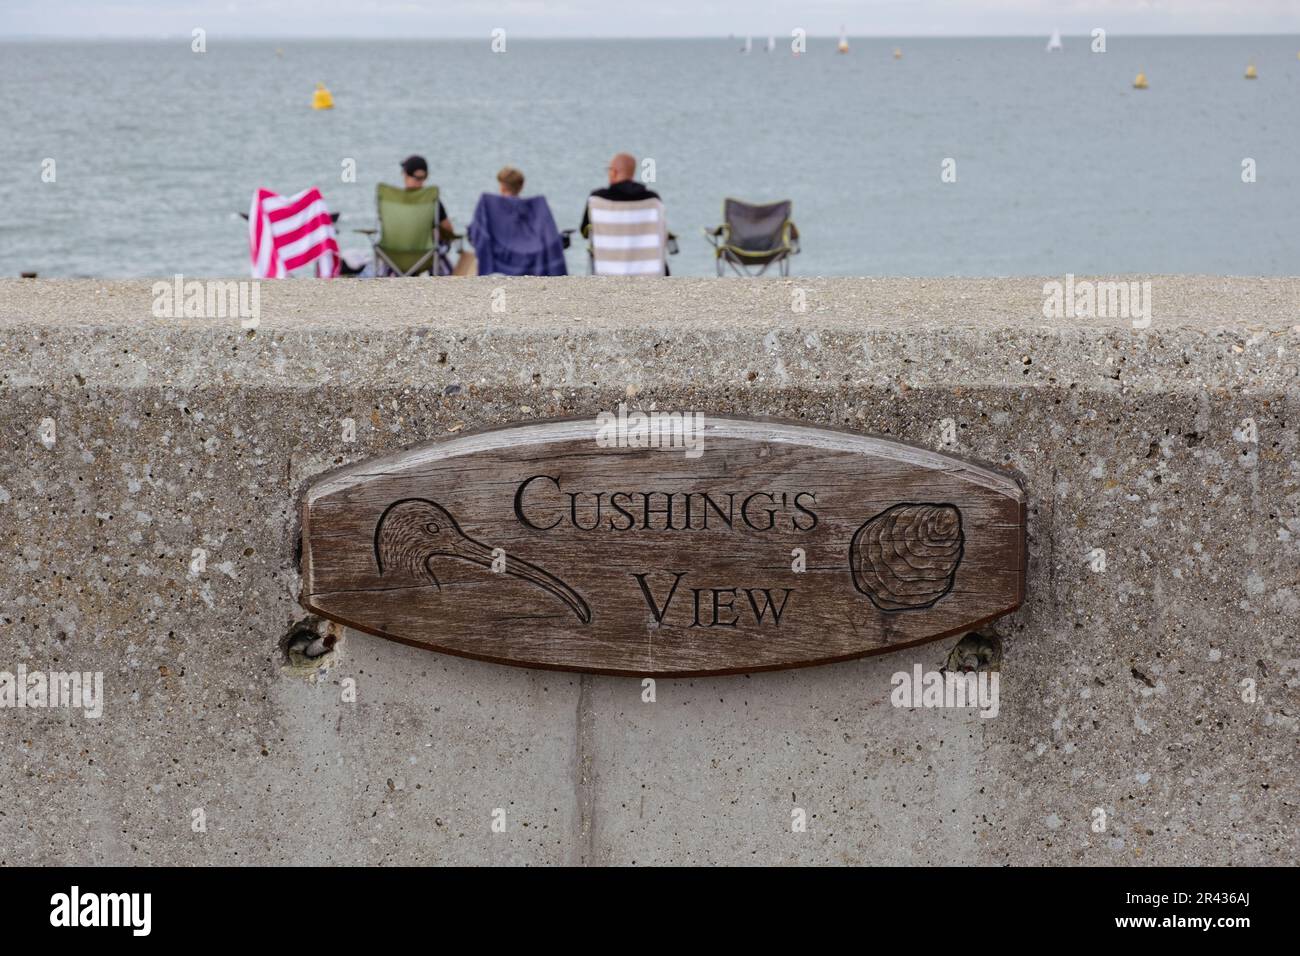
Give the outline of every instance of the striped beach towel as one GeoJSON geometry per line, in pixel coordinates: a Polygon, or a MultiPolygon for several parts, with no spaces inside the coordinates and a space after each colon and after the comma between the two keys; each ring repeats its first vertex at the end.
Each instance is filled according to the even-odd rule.
{"type": "Polygon", "coordinates": [[[667,230],[663,204],[659,199],[619,201],[590,197],[589,204],[591,249],[595,275],[666,275],[667,230]]]}
{"type": "Polygon", "coordinates": [[[257,278],[283,278],[291,271],[315,261],[318,277],[334,277],[340,273],[339,248],[332,220],[319,189],[313,187],[292,196],[282,196],[262,187],[254,194],[249,215],[249,231],[252,277],[257,278]]]}

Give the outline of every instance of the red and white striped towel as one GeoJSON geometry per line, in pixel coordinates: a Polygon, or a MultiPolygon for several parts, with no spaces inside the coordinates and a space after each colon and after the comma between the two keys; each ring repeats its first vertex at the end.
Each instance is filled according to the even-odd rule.
{"type": "Polygon", "coordinates": [[[254,194],[249,216],[250,252],[253,278],[283,278],[291,271],[314,261],[317,265],[317,275],[321,277],[336,277],[340,271],[339,248],[332,220],[319,189],[313,187],[289,197],[281,196],[263,187],[254,194]]]}

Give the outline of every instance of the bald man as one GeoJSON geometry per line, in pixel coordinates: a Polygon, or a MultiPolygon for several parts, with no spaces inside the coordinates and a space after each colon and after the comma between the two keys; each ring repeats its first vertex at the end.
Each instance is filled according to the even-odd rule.
{"type": "MultiPolygon", "coordinates": [[[[634,201],[660,198],[657,193],[648,189],[633,178],[636,170],[636,160],[632,155],[625,153],[618,153],[610,160],[608,168],[609,186],[592,191],[591,196],[614,201],[634,201]]],[[[580,232],[585,238],[589,225],[588,210],[585,206],[580,232]]]]}

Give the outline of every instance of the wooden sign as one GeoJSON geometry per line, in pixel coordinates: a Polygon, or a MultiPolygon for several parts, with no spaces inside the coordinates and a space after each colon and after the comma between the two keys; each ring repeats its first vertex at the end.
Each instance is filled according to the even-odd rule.
{"type": "Polygon", "coordinates": [[[703,675],[799,666],[847,659],[963,632],[1015,609],[1024,598],[1025,496],[1015,477],[889,440],[785,423],[708,417],[689,448],[642,447],[630,434],[614,441],[597,420],[566,420],[500,428],[434,442],[325,475],[308,486],[302,506],[302,603],[310,610],[355,629],[443,652],[518,665],[632,675],[703,675]]]}

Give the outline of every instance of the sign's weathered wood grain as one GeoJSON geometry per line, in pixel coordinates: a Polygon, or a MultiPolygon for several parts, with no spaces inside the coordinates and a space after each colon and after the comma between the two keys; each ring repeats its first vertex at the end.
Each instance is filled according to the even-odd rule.
{"type": "Polygon", "coordinates": [[[1024,494],[1016,478],[940,454],[884,439],[777,422],[708,417],[698,458],[677,449],[600,447],[595,420],[568,420],[501,428],[444,440],[339,470],[310,484],[302,508],[302,602],[308,609],[359,630],[448,653],[521,665],[634,675],[731,673],[843,660],[961,632],[1015,609],[1023,600],[1025,520],[1024,494]]]}

